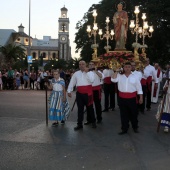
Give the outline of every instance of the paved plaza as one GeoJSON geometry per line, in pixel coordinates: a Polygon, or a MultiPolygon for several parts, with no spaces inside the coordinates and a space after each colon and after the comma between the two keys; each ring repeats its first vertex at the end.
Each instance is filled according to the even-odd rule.
{"type": "MultiPolygon", "coordinates": [[[[74,109],[65,125],[60,125],[57,127],[51,127],[52,122],[49,122],[48,126],[46,126],[45,116],[46,112],[45,107],[45,91],[17,90],[11,91],[0,91],[0,170],[80,170],[84,169],[89,170],[170,170],[170,134],[164,134],[162,127],[159,133],[156,132],[157,123],[155,117],[158,104],[152,104],[152,110],[148,112],[145,112],[145,115],[139,114],[139,133],[137,134],[130,128],[127,135],[117,135],[120,130],[120,118],[118,106],[114,111],[110,111],[106,113],[103,113],[103,124],[97,125],[97,129],[93,129],[89,126],[84,126],[83,130],[77,131],[72,130],[76,124],[77,116],[77,105],[74,109]]],[[[75,97],[75,93],[73,93],[73,98],[69,98],[70,106],[72,107],[75,97]]]]}

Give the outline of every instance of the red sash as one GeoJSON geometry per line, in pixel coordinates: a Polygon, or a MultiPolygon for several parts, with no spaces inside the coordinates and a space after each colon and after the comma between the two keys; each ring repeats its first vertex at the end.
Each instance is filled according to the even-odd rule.
{"type": "Polygon", "coordinates": [[[100,100],[101,98],[101,86],[99,85],[97,86],[92,86],[92,90],[94,91],[98,91],[99,95],[100,96],[98,96],[100,100]]]}
{"type": "MultiPolygon", "coordinates": [[[[155,82],[154,85],[153,97],[156,97],[157,92],[157,88],[155,82]]],[[[160,76],[160,71],[161,73],[160,69],[158,69],[157,74],[157,78],[161,77],[160,76]]]]}
{"type": "Polygon", "coordinates": [[[77,91],[82,94],[88,94],[88,106],[92,104],[93,104],[93,98],[92,85],[88,85],[86,86],[79,86],[77,87],[77,91]]]}
{"type": "Polygon", "coordinates": [[[119,91],[119,97],[123,98],[127,98],[127,99],[131,98],[135,98],[137,96],[137,92],[136,91],[134,92],[129,93],[131,92],[123,92],[119,91]]]}
{"type": "Polygon", "coordinates": [[[111,84],[111,77],[105,77],[104,79],[104,83],[109,84],[111,84]]]}
{"type": "Polygon", "coordinates": [[[149,76],[146,81],[146,82],[148,85],[148,90],[151,91],[151,86],[152,80],[152,76],[149,76]]]}
{"type": "Polygon", "coordinates": [[[158,69],[157,74],[157,78],[161,77],[160,76],[161,71],[162,70],[158,69]]]}
{"type": "Polygon", "coordinates": [[[146,85],[146,79],[142,78],[141,81],[141,85],[146,85]]]}

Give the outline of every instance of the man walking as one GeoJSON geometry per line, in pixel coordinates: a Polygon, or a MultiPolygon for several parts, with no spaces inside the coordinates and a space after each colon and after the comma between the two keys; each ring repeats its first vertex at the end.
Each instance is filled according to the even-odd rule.
{"type": "Polygon", "coordinates": [[[131,71],[132,67],[130,62],[126,62],[124,66],[124,74],[120,74],[118,72],[120,71],[116,71],[113,75],[111,79],[112,82],[118,83],[119,97],[119,104],[121,120],[121,128],[122,130],[119,134],[121,135],[127,133],[127,132],[129,128],[129,121],[131,122],[132,126],[133,129],[135,133],[138,133],[138,121],[137,117],[138,113],[137,100],[137,93],[139,96],[139,101],[140,105],[143,101],[142,94],[143,93],[142,90],[141,84],[139,80],[131,71]]]}
{"type": "Polygon", "coordinates": [[[85,61],[81,61],[80,60],[79,65],[80,70],[75,72],[72,77],[69,84],[67,91],[68,92],[68,96],[70,97],[72,96],[71,93],[72,92],[75,85],[76,85],[77,89],[76,96],[77,105],[78,109],[78,115],[77,126],[73,129],[75,130],[79,130],[83,128],[84,110],[84,105],[88,109],[90,118],[92,124],[92,128],[96,128],[96,121],[94,113],[93,104],[93,99],[92,84],[94,81],[94,73],[87,68],[86,66],[86,62],[85,61]]]}

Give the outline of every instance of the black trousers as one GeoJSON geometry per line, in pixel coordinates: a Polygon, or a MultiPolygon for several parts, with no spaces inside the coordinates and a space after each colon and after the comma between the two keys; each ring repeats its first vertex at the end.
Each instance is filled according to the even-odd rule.
{"type": "Polygon", "coordinates": [[[34,80],[30,78],[30,88],[33,89],[34,89],[34,80]]]}
{"type": "Polygon", "coordinates": [[[140,111],[144,111],[145,109],[145,105],[146,91],[146,85],[142,85],[143,97],[143,103],[141,104],[139,104],[139,109],[140,111]]]}
{"type": "Polygon", "coordinates": [[[92,104],[88,106],[88,94],[82,94],[78,92],[76,92],[76,98],[78,110],[78,115],[77,124],[81,126],[82,126],[83,121],[84,117],[84,107],[85,105],[87,109],[87,113],[89,113],[89,116],[92,123],[95,123],[96,121],[94,113],[93,104],[92,104]]]}
{"type": "Polygon", "coordinates": [[[44,79],[41,79],[40,82],[40,90],[43,90],[44,88],[44,79]]]}
{"type": "MultiPolygon", "coordinates": [[[[97,120],[100,121],[102,120],[102,114],[101,99],[100,100],[99,96],[101,92],[102,91],[97,90],[93,90],[93,98],[95,107],[96,117],[97,115],[97,120]]],[[[91,118],[88,108],[87,109],[87,120],[88,122],[92,122],[91,119],[91,118]]]]}
{"type": "Polygon", "coordinates": [[[152,83],[148,84],[147,82],[146,89],[146,94],[147,98],[146,103],[146,108],[149,109],[151,108],[151,95],[152,83]]]}
{"type": "Polygon", "coordinates": [[[104,106],[105,108],[104,109],[108,110],[109,107],[114,109],[115,107],[115,83],[108,84],[104,83],[104,89],[105,101],[104,106]]]}
{"type": "Polygon", "coordinates": [[[121,127],[122,131],[127,131],[129,127],[129,121],[131,122],[132,126],[133,129],[137,129],[138,127],[138,120],[137,118],[138,114],[138,110],[136,100],[136,98],[133,98],[127,99],[119,97],[120,114],[121,118],[121,127]]]}

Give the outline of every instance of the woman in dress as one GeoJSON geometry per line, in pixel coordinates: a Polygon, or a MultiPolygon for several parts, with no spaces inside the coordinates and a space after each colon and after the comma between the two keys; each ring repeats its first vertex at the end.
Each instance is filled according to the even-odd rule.
{"type": "Polygon", "coordinates": [[[57,126],[58,125],[58,121],[61,121],[61,124],[64,124],[68,117],[70,109],[69,110],[69,105],[67,100],[66,97],[65,83],[63,78],[60,77],[60,75],[59,71],[54,71],[53,73],[54,79],[53,77],[50,83],[51,84],[46,84],[49,89],[52,89],[51,96],[50,94],[49,111],[49,119],[55,122],[51,125],[53,126],[57,126]]]}
{"type": "Polygon", "coordinates": [[[163,110],[161,118],[161,124],[159,125],[164,126],[164,132],[169,132],[170,124],[170,80],[168,80],[170,79],[166,80],[163,90],[165,91],[165,96],[164,94],[165,100],[164,104],[162,107],[163,99],[160,103],[158,107],[158,110],[156,116],[156,118],[159,122],[160,116],[160,114],[163,106],[163,110]]]}

